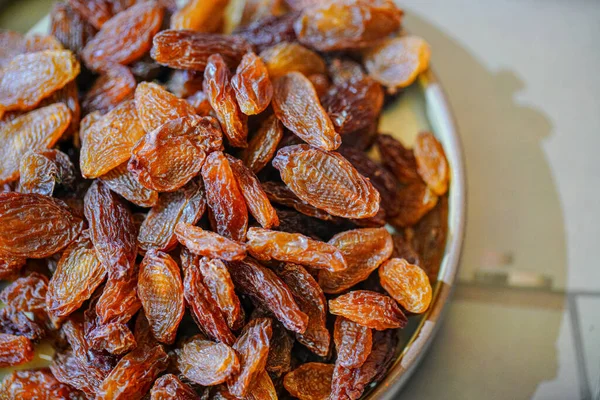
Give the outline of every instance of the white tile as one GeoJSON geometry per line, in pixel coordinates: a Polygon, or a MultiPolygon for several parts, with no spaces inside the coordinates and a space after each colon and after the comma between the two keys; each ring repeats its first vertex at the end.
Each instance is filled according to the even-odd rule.
{"type": "Polygon", "coordinates": [[[577,312],[579,316],[580,328],[582,339],[582,344],[589,387],[591,392],[598,395],[596,399],[600,398],[600,296],[588,296],[580,295],[576,297],[577,312]]]}

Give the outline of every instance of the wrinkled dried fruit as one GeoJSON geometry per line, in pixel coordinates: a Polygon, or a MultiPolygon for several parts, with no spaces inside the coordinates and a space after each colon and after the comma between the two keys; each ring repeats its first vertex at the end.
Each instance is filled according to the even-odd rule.
{"type": "Polygon", "coordinates": [[[26,263],[26,258],[16,257],[4,254],[0,254],[0,279],[4,280],[8,280],[12,279],[17,276],[19,271],[26,263]]]}
{"type": "Polygon", "coordinates": [[[250,228],[248,232],[248,242],[247,240],[248,251],[256,258],[260,260],[267,260],[274,259],[280,261],[295,263],[309,266],[313,268],[326,269],[333,272],[346,269],[347,265],[341,252],[334,246],[314,240],[300,234],[292,234],[285,232],[274,231],[258,228],[250,228]]]}
{"type": "Polygon", "coordinates": [[[282,15],[275,15],[263,18],[256,21],[235,31],[236,36],[240,36],[256,47],[259,52],[265,49],[282,42],[294,42],[296,38],[293,25],[298,16],[298,13],[287,13],[282,15]]]}
{"type": "Polygon", "coordinates": [[[0,125],[0,147],[1,151],[0,164],[0,183],[12,182],[18,179],[21,159],[28,151],[41,151],[52,147],[58,141],[69,126],[71,121],[71,114],[68,108],[62,103],[56,103],[24,114],[12,120],[0,125]]]}
{"type": "Polygon", "coordinates": [[[386,291],[406,310],[413,313],[424,313],[428,308],[432,298],[432,288],[426,273],[419,266],[410,264],[404,259],[393,258],[385,262],[379,270],[379,275],[381,284],[386,291]]]}
{"type": "Polygon", "coordinates": [[[406,325],[407,321],[406,317],[393,299],[380,293],[364,290],[355,290],[329,301],[329,309],[332,314],[342,316],[354,322],[373,329],[380,330],[401,328],[406,325]]]}
{"type": "Polygon", "coordinates": [[[264,182],[262,185],[264,190],[271,201],[285,206],[293,208],[300,213],[326,221],[334,221],[338,218],[309,204],[299,198],[286,186],[282,184],[274,182],[264,182]]]}
{"type": "Polygon", "coordinates": [[[189,30],[164,30],[154,36],[151,57],[159,63],[176,69],[204,71],[207,65],[208,59],[212,54],[220,54],[229,67],[235,67],[247,51],[251,50],[251,46],[243,37],[235,36],[196,32],[189,30]]]}
{"type": "Polygon", "coordinates": [[[83,302],[90,298],[95,289],[102,283],[106,274],[106,268],[100,263],[87,231],[84,231],[80,237],[65,250],[49,283],[46,299],[48,311],[57,317],[64,317],[70,314],[81,306],[83,302]]]}
{"type": "Polygon", "coordinates": [[[0,366],[1,368],[18,365],[26,363],[32,360],[34,356],[34,349],[31,340],[23,336],[18,336],[10,334],[0,333],[0,366]]]}
{"type": "Polygon", "coordinates": [[[202,281],[202,276],[199,269],[194,267],[189,267],[185,269],[184,290],[184,294],[186,302],[199,328],[203,331],[210,337],[217,341],[230,345],[234,344],[235,338],[228,326],[223,316],[211,294],[205,285],[202,281]]]}
{"type": "Polygon", "coordinates": [[[246,255],[246,249],[245,245],[239,243],[226,238],[217,234],[186,223],[178,223],[175,229],[176,238],[193,253],[198,255],[231,261],[244,259],[246,255]]]}
{"type": "Polygon", "coordinates": [[[377,43],[390,34],[398,30],[403,12],[397,8],[391,0],[345,0],[339,2],[330,1],[321,3],[315,6],[304,9],[294,26],[296,34],[300,42],[321,51],[348,50],[367,47],[377,43]]]}
{"type": "Polygon", "coordinates": [[[353,83],[365,79],[366,74],[360,64],[351,59],[343,58],[335,58],[330,63],[328,67],[329,73],[334,84],[342,86],[344,85],[353,83]]]}
{"type": "Polygon", "coordinates": [[[291,190],[302,200],[333,215],[349,218],[367,218],[376,215],[379,208],[380,196],[369,180],[360,175],[349,162],[336,152],[328,152],[305,145],[295,145],[286,147],[278,151],[277,155],[273,161],[273,165],[279,170],[282,179],[291,190]]]}
{"type": "Polygon", "coordinates": [[[85,96],[82,103],[83,108],[88,112],[98,111],[106,113],[113,109],[125,100],[132,98],[134,92],[136,87],[136,82],[135,78],[128,67],[117,64],[112,64],[103,74],[99,76],[85,96]]]}
{"type": "Polygon", "coordinates": [[[150,82],[142,82],[137,87],[135,91],[135,99],[136,109],[142,125],[145,131],[149,133],[160,127],[168,121],[174,120],[195,115],[195,111],[189,103],[182,99],[177,98],[159,85],[150,82]]]}
{"type": "Polygon", "coordinates": [[[86,178],[96,178],[107,173],[129,159],[132,149],[138,140],[145,135],[136,112],[135,105],[131,99],[122,103],[107,114],[95,120],[96,116],[87,124],[83,121],[81,127],[81,138],[82,144],[80,160],[81,174],[86,178]]]}
{"type": "Polygon", "coordinates": [[[45,319],[45,315],[41,318],[37,315],[33,315],[27,311],[18,311],[15,306],[9,305],[1,309],[0,310],[0,332],[8,334],[22,336],[34,341],[37,341],[43,338],[46,334],[43,324],[45,319]]]}
{"type": "Polygon", "coordinates": [[[240,190],[246,202],[248,209],[251,214],[263,228],[270,228],[279,224],[278,217],[259,181],[252,171],[239,160],[229,155],[226,155],[240,190]]]}
{"type": "Polygon", "coordinates": [[[248,134],[247,117],[241,110],[236,97],[236,92],[230,84],[231,75],[224,59],[220,54],[213,54],[208,58],[206,68],[204,71],[204,86],[208,99],[220,122],[224,132],[230,144],[235,147],[247,147],[246,139],[248,134]]]}
{"type": "Polygon", "coordinates": [[[414,148],[414,154],[416,161],[418,173],[427,184],[431,190],[439,196],[443,195],[448,191],[449,171],[449,166],[442,146],[432,133],[428,132],[422,132],[417,137],[414,148]]]}
{"type": "Polygon", "coordinates": [[[279,377],[290,371],[292,360],[292,351],[295,341],[294,337],[285,328],[278,320],[272,320],[272,336],[270,341],[269,354],[267,359],[266,370],[272,377],[279,377]]]}
{"type": "Polygon", "coordinates": [[[273,89],[267,68],[261,59],[253,51],[245,54],[237,68],[236,73],[231,80],[231,84],[235,90],[235,95],[240,108],[243,113],[247,115],[259,114],[267,108],[272,98],[273,89]]]}
{"type": "Polygon", "coordinates": [[[157,203],[150,211],[141,226],[138,237],[138,243],[140,248],[144,250],[148,250],[152,248],[163,251],[167,251],[176,246],[177,242],[174,231],[176,226],[180,221],[187,223],[194,224],[201,218],[205,211],[206,207],[205,193],[202,185],[191,180],[187,185],[175,192],[161,194],[157,203]]]}
{"type": "Polygon", "coordinates": [[[414,247],[419,257],[417,261],[407,260],[413,264],[418,265],[426,271],[431,282],[437,281],[438,274],[445,252],[446,241],[448,230],[448,196],[442,196],[437,205],[414,226],[414,234],[411,240],[414,247]]]}
{"type": "Polygon", "coordinates": [[[76,78],[80,71],[79,64],[71,52],[64,50],[47,50],[33,53],[18,55],[7,65],[3,69],[0,78],[0,118],[3,111],[20,110],[24,111],[32,109],[38,105],[42,99],[61,89],[76,78]]]}
{"type": "Polygon", "coordinates": [[[327,308],[327,304],[323,291],[315,280],[303,267],[293,264],[283,264],[274,270],[279,278],[283,280],[290,290],[301,311],[307,314],[309,318],[307,328],[305,332],[296,334],[297,340],[319,356],[326,357],[329,352],[331,338],[328,330],[326,326],[327,308]]]}
{"type": "Polygon", "coordinates": [[[187,385],[183,383],[173,374],[168,374],[162,376],[154,382],[154,384],[151,390],[151,400],[199,400],[199,397],[194,390],[187,385]]]}
{"type": "Polygon", "coordinates": [[[355,368],[360,367],[364,363],[371,352],[372,346],[372,333],[371,329],[358,324],[343,317],[337,317],[334,329],[334,338],[337,354],[336,363],[346,368],[355,368]]]}
{"type": "Polygon", "coordinates": [[[306,363],[286,375],[283,382],[285,388],[292,396],[302,400],[328,400],[331,388],[334,365],[313,362],[311,363],[306,363]]]}
{"type": "Polygon", "coordinates": [[[98,29],[100,29],[104,23],[112,17],[112,11],[109,2],[106,0],[68,0],[69,5],[79,13],[98,29]]]}
{"type": "Polygon", "coordinates": [[[23,193],[36,193],[51,196],[57,183],[69,189],[75,180],[75,172],[74,167],[68,156],[61,151],[52,149],[26,153],[21,160],[20,169],[19,191],[23,193]]]}
{"type": "Polygon", "coordinates": [[[249,168],[256,174],[266,166],[272,159],[283,136],[283,126],[275,115],[271,115],[266,120],[262,122],[257,132],[253,135],[248,144],[248,147],[243,150],[241,157],[245,165],[249,168]]]}
{"type": "Polygon", "coordinates": [[[45,301],[48,285],[48,278],[36,272],[34,272],[27,276],[19,278],[4,288],[0,294],[0,301],[6,304],[10,312],[23,312],[32,313],[30,318],[39,321],[44,321],[46,318],[46,308],[45,301]]]}
{"type": "Polygon", "coordinates": [[[198,32],[216,32],[220,30],[223,20],[223,16],[225,8],[228,4],[228,0],[191,0],[184,6],[178,10],[172,15],[170,25],[171,29],[187,29],[198,32]]]}
{"type": "Polygon", "coordinates": [[[325,270],[319,272],[319,283],[325,293],[340,293],[363,281],[386,260],[391,256],[393,249],[393,243],[392,238],[388,231],[384,228],[367,228],[348,231],[340,233],[334,236],[328,243],[338,248],[342,254],[349,268],[342,271],[332,272],[325,270]]]}
{"type": "Polygon", "coordinates": [[[251,321],[247,324],[242,333],[238,338],[233,346],[239,357],[240,367],[240,372],[232,377],[228,382],[228,390],[234,395],[239,398],[244,398],[251,390],[257,379],[264,371],[266,365],[269,349],[270,341],[272,333],[271,320],[266,318],[259,318],[251,321]]]}
{"type": "Polygon", "coordinates": [[[105,350],[112,354],[118,355],[126,353],[135,348],[137,344],[132,333],[126,324],[120,323],[109,323],[105,325],[101,325],[94,329],[86,335],[86,338],[92,348],[98,350],[98,351],[105,350]]]}
{"type": "Polygon", "coordinates": [[[46,367],[45,369],[33,370],[13,371],[9,376],[8,374],[0,384],[0,391],[8,399],[20,400],[33,399],[49,399],[66,400],[77,399],[82,396],[78,391],[67,385],[60,383],[46,367]]]}
{"type": "Polygon", "coordinates": [[[386,87],[389,92],[393,93],[400,89],[408,86],[414,82],[419,74],[427,70],[429,66],[430,52],[429,45],[421,38],[414,36],[399,36],[401,37],[388,38],[382,43],[365,51],[363,55],[363,61],[366,69],[369,75],[386,87]]]}
{"type": "Polygon", "coordinates": [[[68,4],[57,1],[54,5],[50,14],[51,18],[51,25],[50,30],[53,36],[66,48],[78,55],[88,42],[96,33],[96,29],[84,19],[80,13],[76,11],[68,4]]]}
{"type": "Polygon", "coordinates": [[[295,42],[281,42],[260,52],[260,56],[266,65],[270,78],[274,80],[292,71],[296,71],[301,73],[308,77],[314,74],[322,74],[326,73],[326,66],[324,61],[320,55],[305,47],[295,42]]]}
{"type": "Polygon", "coordinates": [[[163,347],[159,345],[150,349],[146,348],[139,348],[134,350],[123,357],[112,371],[102,383],[99,389],[97,399],[124,399],[122,400],[140,399],[149,391],[155,378],[168,366],[168,355],[164,352],[163,347]],[[135,381],[135,385],[130,383],[135,381]]]}
{"type": "Polygon", "coordinates": [[[398,207],[396,215],[388,222],[397,228],[401,228],[414,225],[436,205],[439,197],[434,194],[429,187],[422,182],[414,182],[399,189],[397,193],[397,201],[398,207]]]}
{"type": "Polygon", "coordinates": [[[224,382],[231,377],[239,373],[240,369],[240,362],[234,350],[226,344],[213,342],[206,340],[195,339],[185,344],[179,354],[177,365],[182,374],[191,381],[204,386],[212,386],[220,384],[224,382]]]}
{"type": "Polygon", "coordinates": [[[203,91],[203,74],[197,71],[187,70],[173,70],[166,83],[168,90],[180,98],[186,98],[203,91]]]}
{"type": "Polygon", "coordinates": [[[240,241],[245,238],[248,224],[248,215],[245,201],[227,157],[221,152],[213,152],[207,158],[202,169],[202,177],[206,190],[207,202],[215,222],[217,232],[221,235],[231,239],[240,241]]]}
{"type": "Polygon", "coordinates": [[[105,324],[111,322],[125,323],[131,319],[136,312],[142,307],[136,291],[138,274],[135,268],[126,272],[129,274],[122,278],[109,277],[102,293],[95,307],[101,324],[105,324]]]}
{"type": "Polygon", "coordinates": [[[111,170],[107,173],[99,177],[109,189],[125,198],[127,200],[141,207],[154,207],[158,202],[159,197],[158,192],[147,188],[141,185],[132,172],[129,171],[127,167],[127,161],[119,166],[111,170]]]}
{"type": "Polygon", "coordinates": [[[82,57],[89,68],[93,70],[108,71],[114,63],[126,65],[142,57],[152,47],[152,38],[159,31],[163,17],[163,9],[154,2],[144,2],[135,5],[118,14],[103,24],[100,31],[86,45],[82,52],[82,57]]]}
{"type": "Polygon", "coordinates": [[[184,313],[184,305],[183,286],[178,265],[168,254],[150,249],[146,254],[140,266],[137,291],[152,332],[154,336],[158,341],[169,344],[174,342],[178,327],[184,313]]]}
{"type": "Polygon", "coordinates": [[[227,262],[232,279],[237,289],[242,293],[252,297],[258,303],[273,313],[278,320],[289,330],[299,333],[304,333],[308,325],[308,316],[300,310],[294,299],[293,294],[287,286],[274,272],[248,257],[242,261],[227,262]]]}
{"type": "Polygon", "coordinates": [[[341,145],[341,137],[335,130],[332,122],[320,103],[316,92],[310,81],[305,76],[298,72],[290,72],[274,80],[274,92],[272,104],[275,114],[284,125],[304,141],[323,150],[335,150],[341,145]]]}
{"type": "Polygon", "coordinates": [[[249,392],[246,397],[247,400],[277,400],[278,398],[276,389],[271,379],[269,374],[265,371],[264,371],[258,375],[254,381],[249,392]]]}
{"type": "Polygon", "coordinates": [[[125,204],[101,181],[95,181],[85,195],[85,215],[90,227],[90,236],[96,250],[97,256],[104,266],[111,277],[123,277],[134,263],[137,253],[136,232],[131,213],[125,204]]]}
{"type": "Polygon", "coordinates": [[[208,116],[211,114],[215,114],[206,95],[203,91],[198,91],[185,99],[195,110],[198,115],[203,116],[208,116]]]}
{"type": "Polygon", "coordinates": [[[0,253],[14,257],[43,258],[53,255],[61,250],[78,237],[83,229],[83,221],[73,215],[63,202],[50,197],[36,194],[0,193],[0,238],[0,253]]]}

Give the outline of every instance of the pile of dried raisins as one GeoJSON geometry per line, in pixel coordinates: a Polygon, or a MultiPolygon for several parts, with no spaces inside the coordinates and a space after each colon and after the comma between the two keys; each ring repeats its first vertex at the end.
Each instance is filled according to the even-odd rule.
{"type": "Polygon", "coordinates": [[[55,350],[49,368],[22,370],[8,374],[0,385],[1,399],[302,399],[359,399],[369,384],[381,380],[396,355],[398,329],[407,325],[407,314],[426,312],[445,245],[449,167],[440,144],[431,133],[419,133],[414,149],[408,149],[391,136],[378,133],[378,121],[384,105],[428,67],[430,49],[422,39],[400,33],[402,12],[389,0],[191,0],[179,10],[172,0],[72,0],[56,3],[51,15],[52,36],[26,36],[0,31],[0,279],[8,281],[0,295],[0,368],[31,362],[37,342],[49,342],[55,350]],[[381,163],[366,156],[372,150],[380,155],[381,163]]]}

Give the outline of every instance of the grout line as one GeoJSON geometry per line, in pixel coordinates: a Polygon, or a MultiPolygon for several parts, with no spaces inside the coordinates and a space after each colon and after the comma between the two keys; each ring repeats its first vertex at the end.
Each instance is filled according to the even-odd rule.
{"type": "Polygon", "coordinates": [[[569,294],[567,297],[567,302],[569,310],[572,330],[573,330],[575,351],[577,362],[577,367],[580,386],[580,392],[582,400],[588,400],[592,399],[591,395],[590,384],[588,379],[587,370],[585,362],[585,356],[583,348],[582,339],[581,326],[576,302],[575,295],[569,294]]]}

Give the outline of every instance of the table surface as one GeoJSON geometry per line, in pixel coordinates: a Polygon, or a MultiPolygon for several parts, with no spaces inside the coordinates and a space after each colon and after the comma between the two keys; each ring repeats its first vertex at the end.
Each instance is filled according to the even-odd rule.
{"type": "MultiPolygon", "coordinates": [[[[405,389],[399,394],[398,399],[561,399],[600,399],[600,263],[594,252],[600,243],[600,122],[600,0],[506,0],[486,1],[446,0],[406,0],[400,3],[406,12],[405,26],[413,33],[423,36],[432,45],[432,63],[448,94],[457,119],[466,154],[468,190],[468,223],[459,280],[447,317],[429,353],[405,389]]],[[[18,0],[0,12],[0,27],[25,31],[50,9],[51,0],[18,0]]]]}

